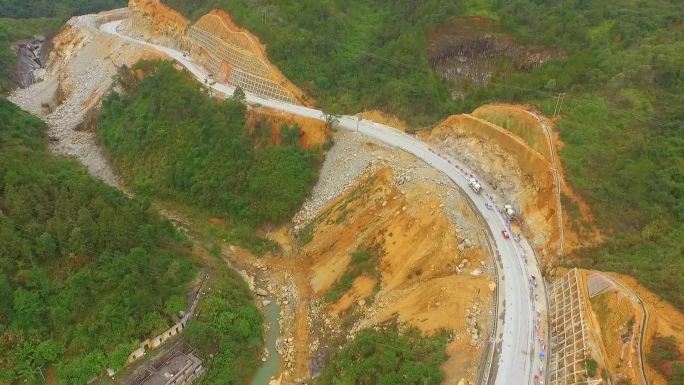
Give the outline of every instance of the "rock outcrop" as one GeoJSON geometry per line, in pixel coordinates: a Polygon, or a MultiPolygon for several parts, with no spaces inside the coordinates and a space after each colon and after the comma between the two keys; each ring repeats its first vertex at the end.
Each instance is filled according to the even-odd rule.
{"type": "Polygon", "coordinates": [[[509,62],[515,71],[525,71],[535,68],[551,59],[565,56],[563,51],[538,47],[531,47],[523,45],[511,37],[498,31],[496,21],[488,19],[475,17],[458,17],[433,31],[427,53],[434,70],[445,79],[457,83],[461,81],[465,81],[478,86],[486,85],[495,73],[502,62],[509,62]]]}

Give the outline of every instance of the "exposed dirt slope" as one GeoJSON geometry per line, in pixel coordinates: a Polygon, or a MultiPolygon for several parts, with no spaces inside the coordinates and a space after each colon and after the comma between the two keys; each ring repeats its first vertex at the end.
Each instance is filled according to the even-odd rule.
{"type": "Polygon", "coordinates": [[[221,22],[221,26],[214,29],[216,35],[225,41],[238,42],[241,48],[251,53],[263,61],[268,67],[268,78],[285,87],[295,98],[299,102],[304,105],[312,106],[316,103],[308,95],[293,83],[288,80],[278,67],[272,64],[269,60],[267,55],[266,46],[259,38],[248,30],[237,25],[228,13],[221,9],[214,9],[198,20],[194,25],[199,25],[213,18],[218,18],[221,22]]]}
{"type": "MultiPolygon", "coordinates": [[[[309,270],[311,291],[319,304],[313,308],[323,314],[312,313],[312,330],[321,330],[316,338],[321,346],[340,338],[344,338],[364,327],[370,327],[395,319],[403,323],[415,326],[425,333],[430,334],[442,329],[453,331],[456,337],[452,351],[469,351],[467,355],[453,356],[449,364],[452,369],[453,383],[464,377],[472,380],[479,360],[485,336],[491,329],[492,291],[495,287],[492,266],[488,253],[479,246],[479,240],[467,240],[456,229],[447,217],[445,204],[435,193],[437,186],[429,181],[417,181],[409,184],[397,185],[390,168],[382,168],[377,171],[370,171],[350,189],[327,206],[313,222],[313,238],[302,249],[300,266],[309,270]],[[341,277],[351,268],[352,253],[361,249],[376,250],[377,260],[374,267],[355,278],[348,289],[336,300],[325,299],[327,294],[338,287],[341,277]],[[455,270],[460,264],[462,272],[458,275],[455,270]]],[[[477,219],[462,200],[459,209],[474,224],[477,219]]]]}
{"type": "MultiPolygon", "coordinates": [[[[601,354],[594,357],[601,357],[600,367],[608,370],[614,383],[622,378],[633,384],[643,383],[641,373],[640,348],[644,349],[643,355],[645,371],[650,385],[668,385],[667,379],[650,364],[648,356],[652,349],[653,339],[657,337],[674,336],[677,346],[684,347],[684,314],[655,294],[642,286],[632,277],[615,273],[590,270],[581,270],[582,283],[585,287],[588,326],[592,335],[592,339],[597,341],[601,354]],[[648,316],[642,347],[640,343],[643,327],[644,310],[645,306],[648,316]]],[[[561,274],[566,270],[558,268],[555,274],[561,274]]]]}
{"type": "Polygon", "coordinates": [[[234,67],[240,67],[248,71],[257,67],[265,67],[265,72],[255,71],[258,81],[266,79],[276,85],[281,86],[291,94],[295,101],[303,105],[312,106],[315,102],[295,85],[286,78],[278,68],[269,61],[266,52],[266,46],[251,32],[237,25],[232,19],[228,13],[220,9],[214,9],[191,24],[187,19],[174,9],[165,5],[159,0],[129,0],[130,17],[125,26],[127,32],[149,41],[176,48],[189,49],[191,40],[188,33],[189,29],[194,26],[209,32],[217,39],[232,44],[232,51],[238,61],[231,63],[222,59],[221,64],[213,63],[215,52],[206,52],[202,50],[196,50],[194,57],[200,64],[208,68],[215,66],[214,70],[217,80],[226,81],[234,67]]]}
{"type": "MultiPolygon", "coordinates": [[[[559,253],[560,231],[558,224],[558,203],[553,164],[547,135],[540,123],[534,116],[527,112],[533,107],[499,104],[481,106],[471,114],[454,115],[439,124],[430,133],[421,133],[422,138],[434,144],[471,167],[499,195],[514,206],[517,212],[522,214],[519,218],[522,229],[537,251],[553,258],[545,260],[550,261],[559,253]]],[[[587,206],[573,199],[574,194],[564,181],[560,159],[556,158],[562,193],[569,197],[574,207],[580,207],[580,217],[572,216],[563,206],[564,248],[565,254],[578,246],[590,244],[597,239],[587,206]]],[[[534,110],[551,128],[553,123],[534,110]]]]}
{"type": "Polygon", "coordinates": [[[555,197],[554,179],[550,162],[528,146],[522,140],[496,125],[470,115],[465,114],[451,116],[434,128],[426,139],[435,144],[451,155],[463,161],[479,175],[484,178],[486,183],[515,207],[517,212],[522,213],[523,229],[537,251],[555,255],[558,248],[559,235],[556,213],[558,209],[555,197]]]}
{"type": "Polygon", "coordinates": [[[161,0],[129,0],[130,17],[128,21],[127,29],[134,32],[140,36],[155,42],[175,47],[179,47],[190,23],[183,15],[171,8],[161,3],[161,0]]]}
{"type": "Polygon", "coordinates": [[[599,272],[582,271],[582,276],[586,281],[589,288],[589,300],[584,302],[589,306],[588,312],[589,324],[599,344],[603,359],[602,365],[608,372],[614,381],[625,380],[636,384],[641,383],[641,368],[639,354],[639,340],[643,324],[643,310],[631,295],[621,287],[615,284],[599,272]]]}
{"type": "Polygon", "coordinates": [[[382,124],[388,125],[398,129],[404,131],[406,130],[407,126],[406,122],[395,116],[379,110],[368,110],[362,112],[361,115],[364,120],[368,120],[382,124]]]}
{"type": "Polygon", "coordinates": [[[505,104],[486,104],[475,109],[471,115],[478,118],[485,120],[503,128],[512,134],[520,138],[529,146],[549,161],[551,161],[551,155],[547,138],[538,121],[526,111],[532,106],[525,106],[505,104]]]}
{"type": "MultiPolygon", "coordinates": [[[[636,279],[632,277],[615,273],[607,273],[613,278],[621,282],[627,286],[641,298],[646,306],[649,314],[649,321],[646,328],[646,334],[644,342],[644,346],[647,352],[650,352],[654,337],[674,336],[681,351],[684,351],[684,314],[675,307],[638,283],[636,279]]],[[[649,364],[648,360],[645,362],[650,383],[653,385],[663,385],[667,384],[666,379],[649,364]]]]}

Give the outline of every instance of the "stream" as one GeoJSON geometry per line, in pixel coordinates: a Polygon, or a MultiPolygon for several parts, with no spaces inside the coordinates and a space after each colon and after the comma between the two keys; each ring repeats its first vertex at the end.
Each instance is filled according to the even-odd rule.
{"type": "Polygon", "coordinates": [[[252,378],[250,385],[269,385],[270,380],[278,375],[281,363],[281,358],[276,347],[276,342],[280,334],[279,315],[280,309],[274,298],[268,298],[271,302],[269,305],[263,308],[265,339],[265,346],[268,351],[268,356],[267,361],[263,362],[252,378]]]}

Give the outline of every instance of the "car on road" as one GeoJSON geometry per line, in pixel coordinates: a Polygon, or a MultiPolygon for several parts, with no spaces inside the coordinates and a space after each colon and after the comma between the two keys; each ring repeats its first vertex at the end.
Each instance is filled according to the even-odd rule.
{"type": "Polygon", "coordinates": [[[510,239],[510,235],[507,230],[502,230],[501,232],[504,238],[506,239],[510,239]]]}

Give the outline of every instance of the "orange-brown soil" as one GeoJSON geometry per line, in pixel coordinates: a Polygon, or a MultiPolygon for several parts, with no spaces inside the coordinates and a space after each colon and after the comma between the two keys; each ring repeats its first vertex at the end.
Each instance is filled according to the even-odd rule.
{"type": "MultiPolygon", "coordinates": [[[[584,293],[588,312],[588,326],[593,339],[597,341],[600,355],[594,356],[602,367],[608,370],[614,382],[624,378],[634,384],[642,384],[640,353],[639,349],[643,348],[643,360],[648,381],[653,385],[667,385],[667,379],[650,364],[648,358],[655,337],[674,336],[678,346],[684,346],[684,314],[664,300],[638,283],[635,278],[617,273],[581,270],[586,287],[586,282],[597,275],[608,277],[609,287],[590,299],[587,292],[584,293]],[[648,314],[648,318],[642,347],[639,342],[642,331],[644,312],[640,298],[648,314]]],[[[566,269],[557,269],[556,275],[560,274],[566,269]]]]}
{"type": "Polygon", "coordinates": [[[165,5],[159,0],[129,0],[130,17],[138,28],[144,28],[146,34],[156,37],[162,37],[175,39],[180,43],[189,25],[189,21],[180,13],[173,9],[165,5]]]}
{"type": "Polygon", "coordinates": [[[229,14],[225,11],[221,9],[215,9],[198,19],[194,25],[209,24],[213,25],[212,32],[221,39],[238,45],[243,49],[254,55],[266,64],[269,70],[268,77],[272,80],[286,88],[294,97],[300,103],[307,106],[313,106],[316,102],[311,98],[302,90],[287,79],[283,73],[274,65],[269,61],[265,44],[262,43],[259,38],[248,30],[237,25],[229,14]]]}
{"type": "Polygon", "coordinates": [[[327,131],[325,123],[316,119],[308,118],[281,111],[263,107],[247,109],[246,124],[249,130],[254,130],[262,124],[266,124],[271,129],[271,134],[268,145],[279,145],[281,141],[280,130],[283,125],[299,127],[301,132],[299,141],[302,147],[307,148],[311,148],[316,145],[322,145],[325,141],[327,137],[327,131]]]}
{"type": "MultiPolygon", "coordinates": [[[[394,186],[392,170],[384,168],[360,178],[352,188],[328,205],[314,221],[314,235],[312,240],[301,249],[298,265],[300,269],[308,269],[308,280],[313,298],[324,302],[323,316],[342,319],[352,314],[355,320],[350,332],[396,319],[401,323],[416,327],[427,335],[445,329],[455,333],[455,343],[463,348],[451,357],[447,365],[452,368],[471,368],[476,366],[480,358],[482,342],[491,329],[488,311],[492,310],[492,287],[493,280],[490,256],[477,245],[462,251],[457,247],[463,241],[443,212],[443,203],[430,195],[437,186],[421,181],[403,191],[394,186]],[[334,303],[325,303],[325,296],[349,268],[352,253],[360,249],[377,249],[378,256],[376,270],[366,272],[355,279],[348,290],[334,303]],[[479,307],[477,323],[482,330],[476,337],[479,341],[472,341],[466,313],[472,306],[479,307]],[[464,259],[468,259],[461,274],[456,273],[456,268],[464,259]]],[[[452,374],[456,380],[472,375],[462,370],[452,374]]]]}
{"type": "MultiPolygon", "coordinates": [[[[558,252],[560,237],[557,214],[558,208],[552,154],[545,131],[539,121],[527,111],[532,111],[543,119],[552,131],[551,135],[555,145],[558,140],[553,123],[531,106],[500,104],[490,104],[478,108],[471,114],[454,115],[437,125],[430,133],[420,133],[422,138],[456,153],[465,148],[469,159],[490,185],[502,188],[507,195],[506,199],[514,200],[522,211],[523,228],[537,251],[545,255],[555,256],[558,252]]],[[[565,254],[578,247],[588,245],[600,239],[593,225],[593,219],[587,205],[577,196],[565,182],[561,162],[556,150],[556,163],[562,192],[580,208],[580,219],[571,218],[567,209],[563,206],[563,231],[564,239],[563,250],[565,254]],[[585,226],[578,226],[579,221],[585,226]]]]}
{"type": "MultiPolygon", "coordinates": [[[[268,69],[267,77],[272,81],[279,84],[289,91],[298,103],[308,106],[313,106],[316,102],[285,77],[280,70],[269,61],[266,52],[266,46],[251,32],[237,25],[228,13],[221,9],[214,9],[197,20],[192,26],[203,26],[218,38],[236,45],[242,50],[243,60],[249,61],[255,59],[264,64],[268,69]]],[[[177,11],[165,5],[159,0],[129,0],[129,8],[131,15],[128,27],[133,33],[142,34],[149,40],[160,40],[167,44],[178,47],[187,47],[187,33],[191,26],[190,21],[177,11]]],[[[230,63],[224,62],[219,72],[229,73],[231,69],[230,63]]],[[[201,64],[205,65],[206,56],[201,55],[196,58],[201,64]]],[[[226,80],[223,75],[217,73],[218,79],[226,80]]]]}
{"type": "Polygon", "coordinates": [[[406,122],[394,115],[378,110],[368,110],[362,112],[360,114],[364,120],[369,120],[374,122],[391,126],[401,130],[401,131],[405,131],[407,127],[406,122]]]}
{"type": "MultiPolygon", "coordinates": [[[[649,320],[647,326],[643,345],[646,350],[646,354],[650,352],[654,337],[674,336],[681,351],[684,351],[684,314],[674,306],[644,287],[634,278],[630,276],[614,273],[607,273],[613,278],[620,281],[627,286],[643,300],[649,315],[649,320]]],[[[645,357],[645,363],[649,380],[652,385],[666,385],[668,380],[653,368],[645,357]]]]}
{"type": "Polygon", "coordinates": [[[606,370],[614,381],[625,380],[631,383],[641,383],[641,370],[639,344],[639,338],[643,325],[643,312],[641,308],[624,288],[609,281],[603,273],[582,270],[581,273],[584,280],[591,279],[608,283],[608,289],[587,299],[585,303],[587,307],[587,319],[590,332],[596,342],[596,350],[601,352],[594,356],[600,364],[600,371],[606,370]]]}

